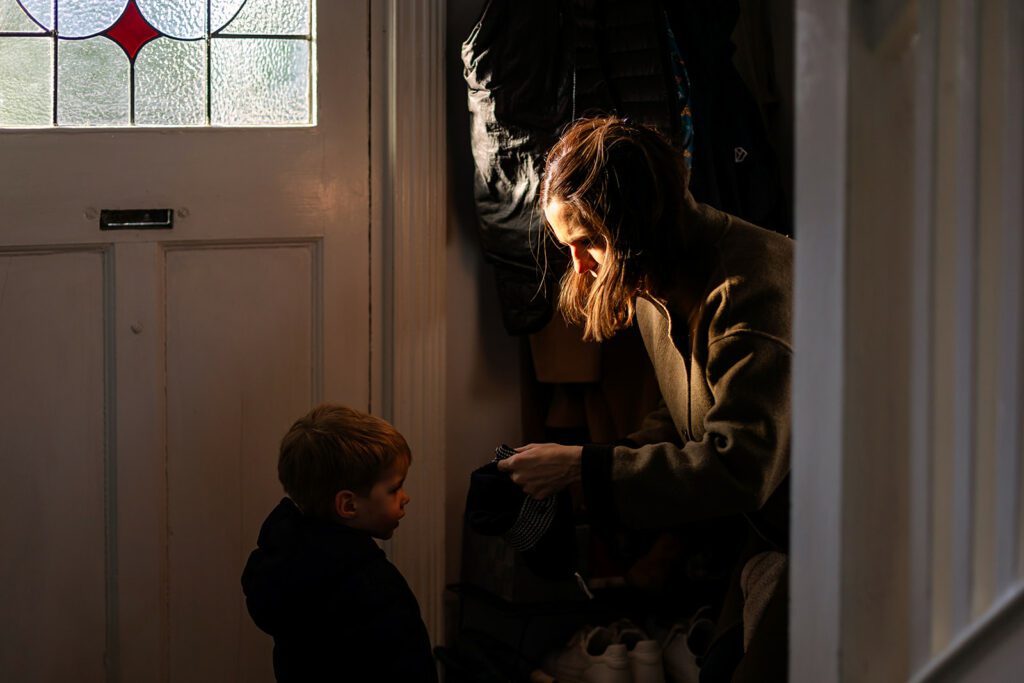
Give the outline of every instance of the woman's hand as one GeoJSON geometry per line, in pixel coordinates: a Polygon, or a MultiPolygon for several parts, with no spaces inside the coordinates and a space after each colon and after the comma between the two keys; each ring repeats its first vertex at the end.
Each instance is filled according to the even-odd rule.
{"type": "Polygon", "coordinates": [[[529,444],[516,449],[516,454],[498,462],[498,469],[509,473],[513,482],[521,486],[524,492],[536,499],[544,499],[560,491],[570,484],[580,480],[582,446],[569,446],[551,443],[545,444],[529,444]]]}

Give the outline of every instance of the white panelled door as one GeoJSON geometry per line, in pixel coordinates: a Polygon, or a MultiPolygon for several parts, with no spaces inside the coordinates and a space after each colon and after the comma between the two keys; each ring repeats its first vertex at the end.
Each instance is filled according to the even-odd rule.
{"type": "Polygon", "coordinates": [[[272,681],[269,638],[255,629],[246,612],[238,578],[262,520],[281,494],[276,478],[276,445],[292,421],[319,400],[337,400],[365,409],[370,399],[369,118],[368,3],[324,2],[318,16],[318,126],[305,128],[239,129],[126,129],[0,131],[0,507],[0,586],[4,616],[0,639],[0,679],[11,681],[272,681]],[[172,209],[172,229],[100,231],[99,218],[103,209],[172,209]]]}

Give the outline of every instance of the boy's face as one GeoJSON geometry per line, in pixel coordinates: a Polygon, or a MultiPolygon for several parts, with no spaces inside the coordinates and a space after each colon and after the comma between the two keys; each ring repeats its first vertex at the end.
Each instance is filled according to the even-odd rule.
{"type": "Polygon", "coordinates": [[[383,540],[390,539],[405,514],[404,507],[410,500],[403,487],[411,461],[406,457],[400,457],[390,469],[386,471],[365,497],[359,494],[353,494],[354,514],[346,520],[347,525],[367,532],[376,538],[383,540]]]}

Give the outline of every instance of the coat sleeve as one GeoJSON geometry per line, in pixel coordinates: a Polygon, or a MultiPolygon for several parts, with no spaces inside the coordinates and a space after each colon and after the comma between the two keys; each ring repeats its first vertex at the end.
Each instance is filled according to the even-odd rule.
{"type": "Polygon", "coordinates": [[[636,447],[648,444],[666,442],[682,445],[681,439],[665,401],[661,399],[657,408],[645,417],[639,429],[627,437],[624,444],[636,447]]]}
{"type": "Polygon", "coordinates": [[[791,348],[782,340],[754,331],[737,331],[714,340],[708,347],[707,380],[715,403],[705,416],[703,439],[681,445],[665,442],[642,445],[584,449],[582,468],[583,487],[588,509],[607,522],[615,520],[629,528],[650,529],[670,527],[700,518],[758,511],[790,471],[790,384],[791,348]]]}

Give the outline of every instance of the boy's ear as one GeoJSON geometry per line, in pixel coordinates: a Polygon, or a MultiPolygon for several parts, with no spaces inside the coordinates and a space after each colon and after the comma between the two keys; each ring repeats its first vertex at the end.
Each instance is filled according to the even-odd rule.
{"type": "Polygon", "coordinates": [[[335,499],[335,508],[337,515],[343,519],[351,519],[355,517],[357,513],[356,497],[353,491],[347,490],[342,490],[337,492],[335,499]]]}

